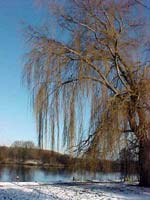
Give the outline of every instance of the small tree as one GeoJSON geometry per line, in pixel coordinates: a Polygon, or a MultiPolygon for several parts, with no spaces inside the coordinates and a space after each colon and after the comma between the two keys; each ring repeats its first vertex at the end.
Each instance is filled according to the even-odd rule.
{"type": "Polygon", "coordinates": [[[150,186],[150,115],[150,85],[149,62],[148,55],[149,51],[149,32],[146,31],[148,26],[146,22],[150,14],[146,11],[142,12],[147,6],[137,0],[73,0],[65,1],[48,1],[47,6],[50,11],[50,15],[52,20],[57,23],[56,35],[52,37],[52,31],[53,27],[48,23],[46,27],[36,28],[29,26],[27,30],[27,37],[31,49],[24,70],[24,75],[30,89],[32,89],[34,107],[36,115],[39,138],[39,145],[43,147],[43,141],[47,136],[47,127],[50,127],[51,139],[53,146],[60,138],[69,147],[77,146],[79,151],[87,155],[91,154],[93,158],[99,156],[110,156],[110,152],[113,152],[122,137],[122,134],[129,132],[133,134],[137,138],[139,145],[139,156],[141,168],[140,173],[140,184],[146,186],[150,186]],[[85,121],[89,124],[88,133],[84,134],[83,129],[87,128],[85,121]],[[60,120],[62,132],[60,136],[60,120]],[[62,37],[57,33],[61,31],[62,37]],[[86,111],[84,109],[85,105],[86,111]]]}

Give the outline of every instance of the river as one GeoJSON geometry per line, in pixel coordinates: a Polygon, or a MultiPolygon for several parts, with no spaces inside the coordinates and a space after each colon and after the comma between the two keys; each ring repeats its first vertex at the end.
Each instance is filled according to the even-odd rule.
{"type": "Polygon", "coordinates": [[[108,173],[98,172],[94,173],[87,171],[84,172],[84,173],[80,171],[70,171],[66,169],[48,169],[37,167],[29,167],[13,165],[14,166],[6,165],[0,165],[0,180],[1,182],[5,181],[7,182],[16,181],[16,180],[17,175],[19,177],[19,181],[28,182],[32,181],[43,182],[49,182],[68,181],[72,181],[74,176],[75,180],[78,180],[82,181],[87,180],[96,180],[100,181],[109,180],[115,181],[120,179],[121,175],[118,171],[118,173],[108,173]]]}

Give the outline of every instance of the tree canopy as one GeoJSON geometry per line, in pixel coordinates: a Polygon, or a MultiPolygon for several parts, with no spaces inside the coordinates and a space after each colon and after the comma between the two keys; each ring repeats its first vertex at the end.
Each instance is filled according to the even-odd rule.
{"type": "MultiPolygon", "coordinates": [[[[27,56],[27,61],[24,68],[24,77],[33,94],[33,103],[36,116],[39,140],[39,145],[43,147],[43,142],[50,134],[53,148],[56,141],[62,140],[65,145],[70,148],[76,146],[79,152],[88,155],[98,156],[109,155],[124,138],[132,134],[138,141],[143,153],[146,142],[150,140],[149,133],[149,110],[150,104],[149,99],[149,80],[150,76],[149,69],[149,26],[148,22],[149,18],[148,6],[143,1],[135,0],[78,0],[54,1],[48,0],[46,4],[50,14],[50,19],[55,23],[56,31],[53,35],[54,26],[48,21],[46,25],[39,27],[27,26],[26,37],[30,46],[30,50],[27,56]],[[84,131],[85,127],[87,131],[84,131]]],[[[142,153],[142,159],[147,155],[142,153]]],[[[150,178],[148,183],[150,185],[150,178]]]]}

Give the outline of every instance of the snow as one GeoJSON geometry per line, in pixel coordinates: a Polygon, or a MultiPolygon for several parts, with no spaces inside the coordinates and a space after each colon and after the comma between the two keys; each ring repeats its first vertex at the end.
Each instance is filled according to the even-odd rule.
{"type": "Polygon", "coordinates": [[[32,182],[0,182],[0,200],[91,200],[144,200],[150,200],[150,188],[139,187],[135,185],[131,185],[122,183],[111,183],[105,182],[101,183],[87,182],[84,183],[76,182],[58,183],[48,184],[32,182]]]}

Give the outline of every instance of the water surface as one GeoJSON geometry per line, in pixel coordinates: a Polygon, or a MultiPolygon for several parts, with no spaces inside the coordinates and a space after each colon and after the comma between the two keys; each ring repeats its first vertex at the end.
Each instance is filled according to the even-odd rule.
{"type": "Polygon", "coordinates": [[[80,171],[70,171],[66,169],[48,169],[37,167],[33,167],[17,166],[4,165],[0,166],[0,181],[4,181],[8,182],[12,181],[16,181],[16,177],[19,176],[19,181],[28,182],[32,181],[43,182],[49,182],[68,181],[72,181],[74,176],[76,180],[84,181],[85,180],[97,180],[102,181],[107,180],[111,180],[113,181],[118,180],[122,177],[121,176],[120,172],[116,173],[108,173],[98,172],[94,173],[86,171],[84,173],[80,171]]]}

